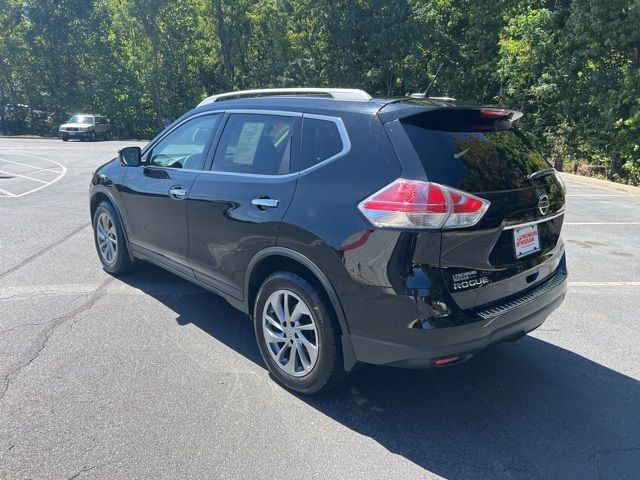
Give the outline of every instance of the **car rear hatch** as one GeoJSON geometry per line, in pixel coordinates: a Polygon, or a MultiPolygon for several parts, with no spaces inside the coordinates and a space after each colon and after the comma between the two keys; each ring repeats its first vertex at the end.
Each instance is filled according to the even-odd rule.
{"type": "Polygon", "coordinates": [[[386,125],[405,167],[404,176],[425,175],[428,181],[467,192],[491,203],[480,221],[474,225],[462,228],[442,228],[441,269],[448,291],[461,309],[470,309],[499,302],[534,288],[554,276],[562,258],[563,246],[560,237],[565,201],[564,185],[555,171],[530,145],[526,138],[513,126],[513,122],[522,115],[518,112],[480,107],[448,107],[419,110],[386,125]]]}

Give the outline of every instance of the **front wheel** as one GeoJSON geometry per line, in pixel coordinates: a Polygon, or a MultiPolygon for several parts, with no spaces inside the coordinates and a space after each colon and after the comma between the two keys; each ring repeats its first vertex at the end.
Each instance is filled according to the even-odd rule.
{"type": "Polygon", "coordinates": [[[97,141],[96,140],[96,135],[95,131],[92,131],[90,136],[90,140],[93,142],[97,141]]]}
{"type": "Polygon", "coordinates": [[[109,202],[103,201],[96,209],[93,219],[94,239],[98,255],[105,271],[115,275],[126,273],[133,267],[134,263],[129,255],[123,230],[113,206],[109,202]]]}
{"type": "Polygon", "coordinates": [[[258,293],[254,308],[254,327],[257,340],[262,356],[269,370],[278,382],[291,389],[301,393],[309,394],[328,389],[337,383],[345,376],[338,323],[324,291],[297,274],[286,271],[273,273],[264,283],[258,293]]]}

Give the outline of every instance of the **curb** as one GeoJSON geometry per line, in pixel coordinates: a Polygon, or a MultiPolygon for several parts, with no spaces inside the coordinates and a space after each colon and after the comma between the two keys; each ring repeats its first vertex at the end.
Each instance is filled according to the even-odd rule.
{"type": "Polygon", "coordinates": [[[22,136],[18,135],[7,135],[9,136],[0,135],[0,139],[13,139],[36,140],[56,140],[60,137],[50,136],[25,135],[22,136]]]}
{"type": "MultiPolygon", "coordinates": [[[[56,136],[47,137],[41,136],[6,136],[0,135],[0,140],[5,139],[33,140],[60,140],[60,138],[56,136]]],[[[149,142],[149,139],[131,139],[127,138],[123,139],[118,138],[116,139],[111,139],[108,141],[129,142],[149,142]]]]}
{"type": "Polygon", "coordinates": [[[618,183],[589,177],[562,172],[560,172],[561,177],[565,180],[592,186],[625,193],[631,195],[640,197],[640,188],[638,187],[618,183]]]}

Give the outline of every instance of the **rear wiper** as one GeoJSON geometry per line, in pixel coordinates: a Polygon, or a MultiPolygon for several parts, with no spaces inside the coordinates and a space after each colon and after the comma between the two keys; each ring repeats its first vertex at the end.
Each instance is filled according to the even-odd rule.
{"type": "Polygon", "coordinates": [[[554,174],[556,170],[552,167],[553,168],[542,169],[544,170],[537,171],[527,176],[528,179],[533,180],[537,179],[542,178],[549,175],[554,174]]]}

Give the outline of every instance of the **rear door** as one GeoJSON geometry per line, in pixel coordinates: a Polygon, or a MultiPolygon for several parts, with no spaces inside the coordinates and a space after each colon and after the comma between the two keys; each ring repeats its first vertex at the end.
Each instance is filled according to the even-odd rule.
{"type": "Polygon", "coordinates": [[[499,112],[477,110],[461,111],[433,112],[402,119],[401,125],[429,181],[453,187],[473,194],[491,202],[490,206],[481,221],[472,227],[448,230],[443,228],[441,250],[441,265],[444,278],[450,292],[462,309],[492,302],[519,292],[540,283],[554,274],[561,260],[563,249],[560,233],[565,203],[563,186],[550,164],[535,152],[525,137],[506,120],[498,118],[499,112]]]}
{"type": "Polygon", "coordinates": [[[244,276],[251,258],[260,250],[275,245],[280,223],[292,199],[296,184],[299,158],[301,114],[295,113],[279,112],[242,111],[226,113],[226,122],[216,149],[211,169],[198,177],[192,186],[188,201],[189,245],[189,261],[196,278],[237,298],[242,298],[244,276]]]}
{"type": "Polygon", "coordinates": [[[128,167],[123,180],[121,192],[123,210],[126,227],[130,242],[135,250],[184,273],[191,274],[187,259],[188,243],[187,212],[187,199],[194,181],[202,170],[210,143],[221,114],[207,114],[190,118],[170,131],[146,152],[141,167],[128,167]]]}

